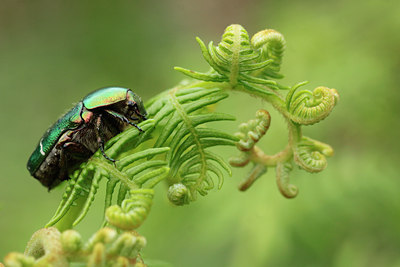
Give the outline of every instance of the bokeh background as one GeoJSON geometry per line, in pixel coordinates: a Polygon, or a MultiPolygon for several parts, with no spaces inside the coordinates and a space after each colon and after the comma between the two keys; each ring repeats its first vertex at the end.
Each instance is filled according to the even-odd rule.
{"type": "MultiPolygon", "coordinates": [[[[208,68],[193,37],[198,36],[205,41],[218,42],[225,27],[233,23],[242,24],[251,35],[266,28],[276,29],[286,36],[287,46],[282,71],[286,76],[282,83],[289,85],[309,79],[309,90],[321,85],[337,89],[341,97],[340,103],[325,121],[304,129],[306,135],[330,144],[335,148],[335,156],[329,160],[329,167],[319,175],[297,170],[292,173],[292,182],[301,189],[297,198],[288,200],[281,196],[275,185],[274,170],[270,171],[244,193],[238,191],[237,186],[248,170],[234,170],[234,176],[226,179],[222,190],[213,192],[188,206],[175,208],[167,202],[164,186],[159,186],[150,216],[139,230],[149,241],[142,255],[156,265],[173,266],[400,266],[400,177],[399,173],[400,61],[400,2],[376,0],[298,1],[225,0],[179,1],[57,1],[1,0],[0,8],[0,262],[9,251],[22,251],[33,232],[40,228],[50,219],[61,197],[62,187],[49,193],[25,169],[26,161],[46,128],[74,103],[92,90],[111,85],[131,87],[146,100],[179,82],[184,77],[172,69],[174,65],[204,71],[208,68]]],[[[226,111],[234,111],[240,123],[252,118],[257,108],[272,109],[265,102],[238,94],[234,95],[219,108],[226,111]]],[[[268,153],[278,152],[286,143],[286,127],[279,115],[272,111],[272,126],[262,145],[268,153]]],[[[102,211],[101,194],[89,215],[78,227],[85,239],[98,229],[102,211]]],[[[234,132],[238,123],[226,123],[219,126],[234,132]]],[[[226,159],[235,153],[234,149],[222,149],[226,159]]]]}

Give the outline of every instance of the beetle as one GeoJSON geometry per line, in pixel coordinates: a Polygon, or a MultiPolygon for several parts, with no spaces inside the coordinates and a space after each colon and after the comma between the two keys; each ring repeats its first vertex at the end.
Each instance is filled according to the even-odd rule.
{"type": "Polygon", "coordinates": [[[134,123],[146,120],[147,114],[140,96],[136,95],[132,90],[126,88],[116,87],[107,87],[95,91],[89,94],[85,97],[71,109],[57,120],[45,133],[30,157],[27,164],[27,168],[32,176],[37,179],[46,187],[50,190],[63,181],[69,179],[69,173],[75,169],[83,162],[88,159],[99,149],[104,157],[108,160],[115,162],[115,160],[107,156],[104,151],[104,143],[124,130],[128,124],[134,126],[140,131],[143,130],[134,123]]]}

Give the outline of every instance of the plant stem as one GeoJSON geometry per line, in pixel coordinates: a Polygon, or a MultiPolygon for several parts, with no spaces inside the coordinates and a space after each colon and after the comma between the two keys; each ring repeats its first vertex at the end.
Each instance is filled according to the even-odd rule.
{"type": "MultiPolygon", "coordinates": [[[[274,155],[267,155],[259,148],[255,146],[251,151],[250,157],[251,161],[263,164],[266,166],[276,166],[278,162],[283,162],[288,160],[292,157],[293,153],[292,147],[299,141],[302,135],[301,128],[299,124],[295,123],[290,119],[291,115],[286,108],[284,99],[278,94],[271,94],[263,93],[259,91],[250,92],[258,97],[260,97],[264,100],[270,103],[277,111],[283,115],[288,124],[289,135],[288,133],[289,144],[281,151],[274,155]]],[[[243,92],[249,94],[248,90],[242,86],[238,86],[230,89],[237,91],[243,92]]]]}
{"type": "Polygon", "coordinates": [[[283,150],[279,152],[274,155],[268,155],[263,152],[259,147],[255,146],[252,148],[251,153],[249,157],[251,161],[262,164],[269,167],[276,166],[278,162],[283,162],[288,160],[292,157],[293,153],[291,148],[289,144],[283,150]]]}
{"type": "Polygon", "coordinates": [[[112,167],[109,163],[105,163],[103,160],[96,158],[92,158],[93,163],[101,166],[99,167],[103,169],[104,169],[114,177],[115,177],[121,181],[124,184],[131,189],[137,189],[141,187],[136,184],[136,183],[130,180],[128,176],[123,173],[115,168],[112,167]]]}

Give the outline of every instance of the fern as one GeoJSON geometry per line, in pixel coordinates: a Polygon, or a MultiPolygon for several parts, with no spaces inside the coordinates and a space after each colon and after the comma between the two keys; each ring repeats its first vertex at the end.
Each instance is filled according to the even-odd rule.
{"type": "Polygon", "coordinates": [[[272,63],[266,68],[262,69],[256,73],[251,73],[254,75],[264,77],[269,77],[277,79],[283,78],[283,75],[279,73],[281,67],[283,56],[284,51],[286,46],[286,42],[283,35],[276,31],[271,29],[267,29],[259,32],[254,35],[251,40],[251,43],[254,49],[258,50],[260,52],[262,60],[272,60],[272,63]]]}
{"type": "MultiPolygon", "coordinates": [[[[205,123],[218,121],[235,120],[232,115],[217,113],[204,113],[206,107],[216,103],[228,97],[228,95],[220,89],[210,89],[198,87],[184,89],[176,88],[172,89],[163,97],[153,101],[148,108],[148,112],[150,116],[154,115],[157,125],[161,128],[161,132],[155,143],[155,147],[167,146],[171,148],[167,155],[167,160],[171,169],[167,179],[170,185],[179,184],[188,188],[185,195],[179,197],[189,200],[196,200],[196,191],[202,195],[208,194],[206,192],[214,187],[213,176],[218,179],[218,188],[221,188],[223,181],[223,174],[220,169],[224,170],[231,176],[230,167],[216,154],[210,151],[209,148],[219,145],[235,145],[236,138],[226,133],[204,126],[205,123]]],[[[176,199],[172,203],[189,203],[186,201],[180,201],[176,199]]],[[[169,199],[178,197],[170,193],[169,199]]]]}
{"type": "Polygon", "coordinates": [[[249,188],[271,168],[275,168],[278,189],[286,198],[294,198],[298,193],[298,188],[290,182],[290,174],[294,164],[309,172],[321,172],[327,165],[326,157],[333,155],[333,149],[328,145],[302,135],[302,126],[315,124],[326,118],[337,104],[339,96],[336,90],[321,86],[312,91],[305,90],[297,91],[305,82],[290,86],[281,85],[275,80],[284,77],[280,72],[286,42],[282,34],[274,30],[259,31],[251,39],[241,25],[230,25],[223,34],[221,42],[215,47],[211,41],[207,46],[197,37],[203,57],[212,68],[206,73],[189,70],[179,67],[174,68],[192,78],[171,89],[164,91],[150,100],[145,105],[150,119],[138,124],[143,133],[133,127],[109,140],[105,147],[107,155],[117,160],[115,164],[105,159],[101,153],[97,152],[74,172],[67,184],[60,205],[44,230],[39,230],[33,237],[27,248],[27,255],[12,253],[5,259],[8,266],[20,265],[51,264],[54,259],[62,263],[82,262],[90,266],[114,266],[143,265],[139,252],[147,242],[133,231],[142,225],[149,213],[153,203],[154,187],[164,180],[168,187],[167,197],[174,205],[185,205],[197,199],[198,194],[205,196],[213,187],[222,188],[225,175],[231,175],[231,168],[213,148],[220,146],[236,146],[239,154],[228,161],[232,167],[244,167],[251,163],[253,167],[238,188],[243,191],[249,188]],[[270,128],[271,116],[267,110],[257,110],[255,118],[239,125],[239,133],[234,135],[208,126],[214,122],[220,123],[236,120],[232,114],[213,112],[215,105],[228,99],[231,90],[255,96],[271,104],[286,120],[289,132],[287,146],[275,155],[268,155],[257,145],[270,128]],[[103,227],[83,246],[79,233],[69,230],[82,221],[88,213],[100,186],[106,183],[103,227]],[[116,231],[109,227],[119,229],[119,236],[116,231]],[[59,248],[56,252],[52,247],[59,248]]]}
{"type": "Polygon", "coordinates": [[[263,38],[261,34],[256,35],[251,44],[246,30],[240,25],[230,25],[226,29],[218,46],[216,48],[211,41],[207,48],[203,41],[199,38],[196,39],[200,46],[204,57],[208,64],[212,67],[212,71],[208,73],[202,73],[177,67],[175,69],[193,78],[206,81],[221,82],[228,82],[233,88],[239,85],[243,86],[251,92],[261,92],[264,94],[269,94],[273,93],[269,89],[277,90],[278,89],[288,89],[287,87],[279,85],[276,81],[269,79],[269,77],[282,77],[278,73],[284,46],[285,46],[283,37],[281,43],[271,36],[263,38]],[[269,49],[262,49],[265,47],[269,47],[269,49]],[[271,39],[274,41],[271,46],[271,39]]]}

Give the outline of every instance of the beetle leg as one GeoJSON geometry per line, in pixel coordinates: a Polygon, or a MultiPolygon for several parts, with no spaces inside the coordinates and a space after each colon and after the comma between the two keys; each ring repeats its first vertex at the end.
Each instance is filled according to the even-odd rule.
{"type": "Polygon", "coordinates": [[[90,157],[92,154],[90,150],[89,150],[83,145],[79,143],[74,142],[70,141],[72,142],[66,142],[62,144],[62,148],[60,150],[59,162],[60,166],[60,170],[58,178],[61,181],[70,179],[69,178],[68,170],[72,167],[81,162],[82,159],[86,159],[90,157]]]}
{"type": "Polygon", "coordinates": [[[67,180],[69,179],[68,170],[68,163],[67,154],[64,149],[68,147],[69,149],[70,145],[69,147],[70,144],[75,144],[72,142],[66,142],[68,143],[64,143],[59,150],[59,166],[58,179],[55,179],[52,184],[49,185],[49,191],[57,185],[62,181],[67,180]]]}
{"type": "Polygon", "coordinates": [[[93,153],[91,153],[91,151],[83,145],[79,143],[70,141],[72,142],[67,142],[63,144],[63,148],[61,151],[68,154],[70,158],[77,159],[85,159],[90,157],[93,153]]]}
{"type": "Polygon", "coordinates": [[[123,115],[111,110],[107,110],[107,108],[105,111],[112,116],[121,120],[122,121],[131,125],[138,129],[140,132],[144,132],[139,126],[132,122],[127,118],[123,115]]]}
{"type": "Polygon", "coordinates": [[[97,141],[102,154],[106,159],[114,163],[116,162],[116,160],[111,158],[105,154],[104,147],[104,141],[102,137],[102,131],[100,130],[102,114],[99,114],[99,115],[96,120],[96,126],[95,128],[97,137],[97,141]]]}

